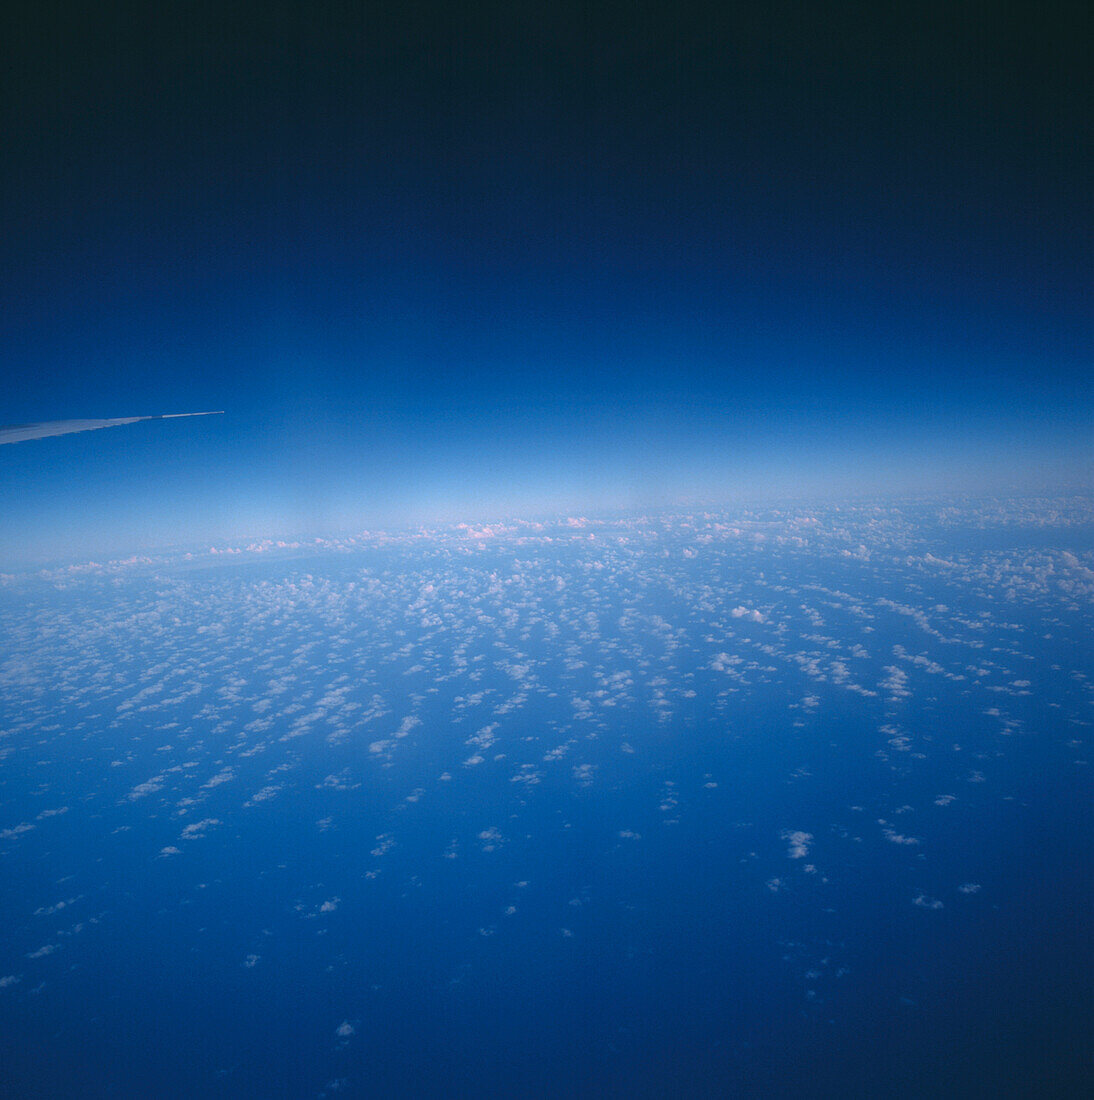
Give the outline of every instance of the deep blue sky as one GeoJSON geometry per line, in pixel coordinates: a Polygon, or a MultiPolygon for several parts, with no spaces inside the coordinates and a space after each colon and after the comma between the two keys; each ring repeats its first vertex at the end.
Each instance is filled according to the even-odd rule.
{"type": "Polygon", "coordinates": [[[1094,109],[1085,5],[749,5],[730,15],[719,5],[393,4],[28,5],[10,10],[0,34],[6,138],[2,170],[0,350],[8,380],[0,422],[225,408],[225,418],[152,424],[2,448],[0,556],[97,553],[199,538],[365,527],[410,520],[785,494],[1076,487],[1089,483],[1094,395],[1089,381],[1094,109]]]}

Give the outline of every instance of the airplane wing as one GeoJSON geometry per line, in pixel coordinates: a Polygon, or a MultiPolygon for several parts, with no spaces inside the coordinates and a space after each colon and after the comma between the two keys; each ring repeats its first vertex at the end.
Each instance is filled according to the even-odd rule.
{"type": "Polygon", "coordinates": [[[53,436],[80,432],[103,428],[130,424],[145,420],[162,419],[223,414],[223,410],[209,412],[103,419],[80,419],[66,420],[0,427],[0,445],[53,436]]]}

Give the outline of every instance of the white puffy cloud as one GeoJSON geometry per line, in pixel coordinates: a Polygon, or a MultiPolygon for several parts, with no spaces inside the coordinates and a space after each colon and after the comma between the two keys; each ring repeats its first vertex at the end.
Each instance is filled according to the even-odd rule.
{"type": "Polygon", "coordinates": [[[807,856],[814,836],[807,832],[796,830],[784,830],[780,835],[782,839],[788,842],[787,856],[792,859],[800,859],[807,856]]]}

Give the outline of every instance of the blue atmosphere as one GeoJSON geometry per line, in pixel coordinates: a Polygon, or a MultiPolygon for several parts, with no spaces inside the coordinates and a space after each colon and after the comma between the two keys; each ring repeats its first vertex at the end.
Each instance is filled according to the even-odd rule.
{"type": "Polygon", "coordinates": [[[1091,725],[1094,717],[1094,391],[1091,383],[1094,93],[1089,16],[1077,5],[268,3],[16,5],[0,32],[5,150],[0,162],[0,355],[6,379],[0,416],[0,1094],[6,1098],[763,1098],[1087,1097],[1094,1063],[1091,725]],[[77,432],[70,421],[149,418],[77,432]]]}
{"type": "Polygon", "coordinates": [[[6,449],[0,471],[5,519],[0,557],[16,564],[169,545],[199,537],[351,532],[362,527],[615,508],[884,492],[1042,492],[1086,488],[1091,476],[1090,77],[1075,19],[1013,8],[1005,19],[946,9],[814,11],[810,4],[757,16],[685,5],[624,8],[275,5],[276,11],[231,4],[209,9],[40,10],[18,19],[4,46],[13,80],[3,208],[5,423],[225,409],[224,420],[137,426],[125,438],[81,437],[6,449]]]}

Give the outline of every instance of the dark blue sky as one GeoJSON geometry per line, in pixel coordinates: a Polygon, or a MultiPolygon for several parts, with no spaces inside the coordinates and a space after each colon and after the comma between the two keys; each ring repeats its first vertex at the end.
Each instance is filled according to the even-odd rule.
{"type": "Polygon", "coordinates": [[[1094,395],[1089,382],[1094,108],[1085,5],[746,5],[399,4],[26,5],[4,17],[0,351],[8,379],[2,422],[225,408],[225,418],[155,424],[6,447],[0,455],[4,559],[29,549],[77,554],[198,538],[363,527],[410,520],[785,494],[1070,487],[1089,483],[1094,395]]]}

